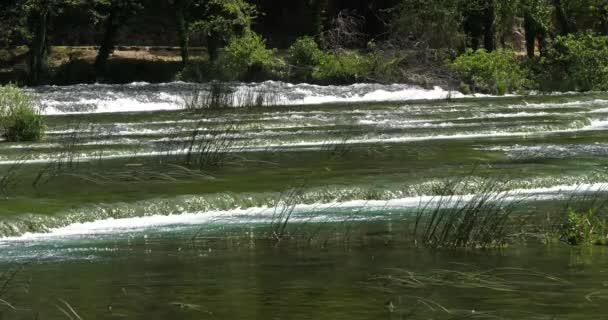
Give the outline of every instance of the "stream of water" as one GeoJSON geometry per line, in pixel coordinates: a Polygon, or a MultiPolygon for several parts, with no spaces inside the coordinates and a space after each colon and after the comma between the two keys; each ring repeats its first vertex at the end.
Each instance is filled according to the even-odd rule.
{"type": "Polygon", "coordinates": [[[9,280],[0,293],[0,319],[465,319],[605,319],[608,315],[608,248],[574,248],[561,244],[522,244],[497,251],[434,251],[414,248],[407,236],[408,224],[422,204],[440,200],[444,183],[456,180],[455,192],[464,199],[474,197],[488,181],[502,181],[500,192],[508,193],[509,201],[522,201],[521,210],[539,218],[576,194],[604,191],[608,180],[608,94],[602,93],[494,97],[486,96],[467,97],[438,88],[425,89],[404,85],[363,84],[331,87],[270,82],[255,84],[232,84],[236,97],[255,92],[272,93],[272,106],[240,107],[190,112],[183,109],[184,99],[196,86],[188,83],[153,84],[52,86],[27,89],[38,96],[49,126],[44,140],[36,143],[0,143],[0,271],[0,286],[9,280]],[[278,245],[272,230],[278,214],[290,212],[290,230],[299,240],[278,245]],[[204,159],[192,150],[206,150],[204,159]]]}

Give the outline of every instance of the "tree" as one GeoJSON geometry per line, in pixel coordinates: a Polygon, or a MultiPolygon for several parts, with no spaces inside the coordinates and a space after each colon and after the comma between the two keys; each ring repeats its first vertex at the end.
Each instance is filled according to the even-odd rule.
{"type": "Polygon", "coordinates": [[[143,8],[143,0],[97,0],[96,9],[101,21],[103,21],[104,29],[103,36],[94,65],[97,76],[98,77],[103,74],[109,57],[114,50],[116,37],[121,27],[125,25],[130,18],[143,8]]]}
{"type": "Polygon", "coordinates": [[[0,8],[4,14],[3,21],[0,25],[5,28],[0,40],[11,45],[17,39],[21,40],[28,48],[28,62],[29,82],[33,84],[39,84],[42,80],[42,76],[47,68],[47,57],[50,44],[48,38],[48,32],[52,18],[57,17],[66,7],[83,5],[86,2],[75,0],[12,0],[3,4],[0,8]]]}
{"type": "Polygon", "coordinates": [[[462,25],[462,15],[459,6],[459,0],[410,0],[402,2],[390,11],[393,17],[391,25],[392,33],[402,41],[410,42],[415,45],[433,49],[444,48],[464,48],[464,35],[462,25]]]}
{"type": "Polygon", "coordinates": [[[173,4],[175,15],[175,20],[179,42],[182,61],[183,68],[187,65],[189,61],[189,53],[190,31],[189,25],[188,21],[190,21],[188,13],[192,10],[192,6],[196,3],[192,0],[174,0],[173,4]]]}
{"type": "Polygon", "coordinates": [[[576,30],[574,25],[567,15],[566,11],[567,9],[566,5],[560,0],[553,0],[553,6],[555,11],[556,23],[556,29],[558,35],[565,35],[572,32],[576,30]]]}
{"type": "Polygon", "coordinates": [[[310,0],[309,4],[312,10],[312,24],[313,28],[314,36],[318,44],[324,45],[324,32],[325,16],[327,12],[328,0],[310,0]]]}
{"type": "Polygon", "coordinates": [[[546,0],[522,0],[520,5],[524,20],[524,27],[526,42],[526,48],[527,56],[531,58],[535,56],[535,46],[536,40],[538,40],[540,54],[544,55],[547,48],[547,37],[551,29],[551,19],[553,12],[551,4],[546,0]]]}
{"type": "Polygon", "coordinates": [[[206,37],[208,53],[211,61],[215,61],[218,56],[218,50],[223,46],[227,44],[232,37],[245,34],[250,30],[252,22],[257,16],[257,11],[255,7],[244,0],[207,0],[202,19],[194,21],[191,28],[194,31],[200,31],[204,33],[206,37]]]}
{"type": "Polygon", "coordinates": [[[24,13],[22,9],[22,4],[20,0],[8,0],[0,2],[0,47],[7,48],[11,48],[17,43],[24,43],[27,36],[27,25],[24,13]]]}
{"type": "Polygon", "coordinates": [[[506,42],[506,38],[513,34],[514,28],[519,22],[520,2],[524,0],[505,0],[503,1],[497,1],[495,4],[496,7],[495,12],[495,30],[497,39],[500,43],[503,48],[507,46],[506,42]]]}
{"type": "Polygon", "coordinates": [[[29,47],[30,52],[29,59],[30,81],[35,84],[39,84],[41,75],[47,66],[48,42],[47,32],[49,16],[51,5],[49,0],[41,0],[32,2],[30,10],[29,21],[30,30],[32,31],[32,35],[29,47]]]}
{"type": "Polygon", "coordinates": [[[462,12],[464,30],[470,40],[470,43],[473,49],[477,50],[480,46],[482,41],[485,49],[490,52],[496,48],[495,39],[496,0],[469,0],[471,1],[462,0],[460,3],[460,9],[462,12]]]}
{"type": "Polygon", "coordinates": [[[224,45],[234,36],[239,36],[244,34],[250,30],[251,23],[255,18],[257,14],[255,7],[244,0],[173,0],[174,16],[178,35],[183,67],[189,62],[189,45],[192,34],[198,32],[204,34],[210,60],[215,61],[218,55],[218,50],[224,45]]]}

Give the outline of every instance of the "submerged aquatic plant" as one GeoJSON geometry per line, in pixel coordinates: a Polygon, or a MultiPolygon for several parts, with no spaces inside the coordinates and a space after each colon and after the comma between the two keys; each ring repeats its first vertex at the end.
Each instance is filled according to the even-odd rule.
{"type": "Polygon", "coordinates": [[[10,192],[16,185],[21,179],[19,173],[22,167],[27,159],[27,156],[23,156],[13,163],[0,173],[0,196],[8,196],[10,192]]]}
{"type": "Polygon", "coordinates": [[[527,269],[506,267],[487,270],[483,270],[467,266],[467,271],[448,269],[438,269],[422,272],[416,272],[408,270],[398,269],[390,269],[391,274],[378,276],[371,278],[370,281],[383,283],[384,285],[399,288],[422,289],[427,288],[440,287],[444,288],[449,287],[465,289],[486,289],[494,291],[517,291],[521,281],[516,281],[512,278],[533,278],[542,280],[548,283],[566,283],[564,280],[548,274],[527,269]]]}
{"type": "Polygon", "coordinates": [[[82,318],[72,306],[66,301],[62,299],[58,299],[59,303],[55,304],[56,308],[62,313],[69,319],[74,320],[82,320],[82,318]]]}
{"type": "Polygon", "coordinates": [[[509,193],[503,190],[504,182],[489,180],[477,187],[478,193],[471,195],[460,195],[454,190],[457,183],[448,183],[440,189],[437,196],[421,206],[416,216],[414,231],[414,237],[416,245],[433,248],[493,248],[505,246],[512,233],[509,227],[510,217],[519,201],[512,201],[509,193]]]}
{"type": "MultiPolygon", "coordinates": [[[[486,290],[497,294],[501,292],[509,294],[516,294],[521,291],[531,282],[549,289],[569,284],[569,282],[549,274],[523,268],[506,267],[502,268],[482,269],[466,264],[454,264],[448,269],[437,269],[422,271],[415,271],[404,269],[390,269],[384,274],[371,277],[367,282],[370,288],[381,291],[392,296],[387,303],[390,312],[399,314],[402,319],[418,318],[439,319],[462,319],[466,318],[483,319],[536,319],[530,313],[526,312],[516,316],[512,310],[503,312],[495,310],[491,311],[486,311],[466,309],[455,309],[441,303],[443,301],[431,300],[442,290],[473,290],[477,293],[481,290],[486,290]],[[506,312],[507,318],[500,315],[506,312]]],[[[538,319],[546,319],[543,315],[538,319]]]]}
{"type": "Polygon", "coordinates": [[[6,296],[9,290],[10,285],[18,274],[23,269],[23,265],[17,265],[12,267],[11,267],[4,271],[5,272],[0,272],[0,311],[4,307],[13,310],[17,310],[11,303],[6,300],[6,296]]]}

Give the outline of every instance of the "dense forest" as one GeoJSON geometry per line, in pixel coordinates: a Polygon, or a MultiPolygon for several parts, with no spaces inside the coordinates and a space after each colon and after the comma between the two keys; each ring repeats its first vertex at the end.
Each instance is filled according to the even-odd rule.
{"type": "Polygon", "coordinates": [[[256,81],[271,79],[313,82],[323,84],[366,82],[410,82],[422,85],[460,86],[463,92],[478,91],[501,93],[520,90],[602,90],[608,88],[608,46],[605,36],[608,31],[608,0],[430,0],[380,0],[376,1],[316,0],[285,1],[249,0],[10,0],[0,3],[0,61],[3,72],[2,80],[27,83],[126,82],[132,80],[165,81],[173,80],[206,81],[213,79],[256,81]],[[118,59],[115,50],[142,50],[141,46],[167,49],[170,57],[174,46],[174,57],[161,59],[118,59]],[[116,73],[129,67],[138,77],[122,77],[116,73]]]}

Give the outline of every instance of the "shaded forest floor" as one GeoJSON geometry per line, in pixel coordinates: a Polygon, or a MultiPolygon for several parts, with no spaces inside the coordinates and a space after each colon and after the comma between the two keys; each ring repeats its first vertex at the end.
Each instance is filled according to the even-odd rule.
{"type": "MultiPolygon", "coordinates": [[[[49,74],[46,82],[53,84],[62,85],[100,81],[112,83],[127,83],[140,81],[155,82],[166,82],[173,81],[176,75],[181,69],[181,60],[179,47],[160,47],[118,46],[108,61],[106,73],[101,77],[95,77],[94,64],[98,48],[91,46],[68,47],[62,46],[54,46],[50,51],[48,62],[49,74]]],[[[18,47],[12,50],[0,50],[0,83],[5,84],[10,82],[25,83],[27,68],[27,56],[25,48],[18,47]]],[[[206,52],[200,48],[192,48],[193,59],[206,60],[206,52]]]]}
{"type": "MultiPolygon", "coordinates": [[[[48,72],[42,83],[57,85],[69,85],[83,83],[113,83],[117,84],[139,82],[161,83],[174,81],[182,69],[181,57],[179,47],[163,46],[117,46],[107,63],[106,71],[101,75],[96,75],[94,65],[98,47],[90,46],[52,46],[48,58],[48,72]]],[[[391,75],[382,79],[373,77],[362,79],[358,82],[408,83],[425,87],[441,86],[456,89],[459,83],[451,79],[452,75],[441,63],[437,63],[436,58],[431,58],[419,52],[402,52],[398,54],[410,57],[406,60],[402,59],[391,67],[391,75]]],[[[27,50],[24,46],[11,49],[0,49],[0,84],[14,83],[21,84],[27,84],[27,50]]],[[[206,49],[202,47],[190,47],[191,63],[204,65],[208,60],[206,49]]],[[[302,82],[295,79],[272,78],[267,80],[281,80],[289,82],[302,82]]],[[[279,50],[278,57],[287,55],[287,50],[279,50]]]]}

